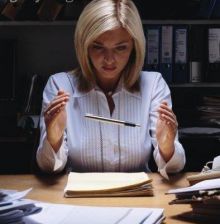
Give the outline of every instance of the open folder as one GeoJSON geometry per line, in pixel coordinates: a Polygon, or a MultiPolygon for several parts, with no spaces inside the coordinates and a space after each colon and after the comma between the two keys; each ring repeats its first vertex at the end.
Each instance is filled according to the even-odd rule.
{"type": "Polygon", "coordinates": [[[64,190],[64,197],[102,197],[125,196],[153,196],[152,181],[149,177],[146,172],[128,173],[120,173],[122,172],[117,173],[113,172],[97,173],[92,172],[90,173],[84,173],[70,172],[68,178],[66,186],[64,190]]]}

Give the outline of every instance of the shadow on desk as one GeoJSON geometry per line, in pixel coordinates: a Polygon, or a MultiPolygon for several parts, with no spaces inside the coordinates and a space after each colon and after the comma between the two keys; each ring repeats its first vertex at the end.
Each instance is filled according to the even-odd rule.
{"type": "Polygon", "coordinates": [[[170,217],[173,219],[180,220],[185,222],[189,221],[188,222],[192,223],[192,222],[196,224],[205,224],[209,223],[214,224],[218,224],[219,222],[219,220],[218,219],[205,216],[193,213],[194,212],[189,211],[189,212],[180,213],[180,214],[173,216],[170,217]]]}

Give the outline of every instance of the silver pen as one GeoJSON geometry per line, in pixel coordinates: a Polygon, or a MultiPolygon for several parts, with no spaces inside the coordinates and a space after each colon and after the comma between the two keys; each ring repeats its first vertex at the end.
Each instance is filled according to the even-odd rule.
{"type": "Polygon", "coordinates": [[[87,118],[102,122],[107,123],[113,123],[117,125],[120,125],[134,127],[141,127],[141,125],[139,124],[133,123],[128,121],[124,121],[115,119],[107,118],[99,116],[94,115],[92,114],[86,113],[85,116],[87,118]]]}

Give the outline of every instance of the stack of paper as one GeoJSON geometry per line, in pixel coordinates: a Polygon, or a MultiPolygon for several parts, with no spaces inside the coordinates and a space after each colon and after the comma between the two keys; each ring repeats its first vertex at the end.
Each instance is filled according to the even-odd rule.
{"type": "Polygon", "coordinates": [[[41,203],[36,203],[36,205],[42,207],[42,211],[40,213],[28,216],[24,218],[25,224],[35,224],[39,223],[46,224],[74,224],[72,223],[81,224],[117,224],[152,224],[160,224],[164,219],[164,214],[163,216],[164,209],[158,208],[143,208],[121,207],[104,207],[82,206],[78,206],[61,204],[41,203]]]}
{"type": "Polygon", "coordinates": [[[24,216],[27,216],[38,212],[42,209],[40,207],[36,207],[31,201],[25,199],[21,199],[23,198],[29,193],[31,189],[19,192],[14,190],[5,190],[1,189],[0,192],[0,223],[2,224],[17,223],[22,222],[24,216]]]}
{"type": "Polygon", "coordinates": [[[152,184],[151,183],[152,181],[147,174],[143,172],[133,173],[91,173],[82,173],[70,172],[68,178],[67,184],[64,190],[64,197],[102,197],[125,196],[153,196],[152,184]]]}
{"type": "Polygon", "coordinates": [[[192,208],[192,211],[182,214],[180,214],[180,216],[186,218],[210,221],[212,223],[218,223],[220,219],[220,178],[215,179],[205,180],[198,183],[189,187],[177,189],[173,189],[168,191],[168,194],[174,194],[176,195],[176,199],[170,202],[170,204],[190,204],[192,208]]]}

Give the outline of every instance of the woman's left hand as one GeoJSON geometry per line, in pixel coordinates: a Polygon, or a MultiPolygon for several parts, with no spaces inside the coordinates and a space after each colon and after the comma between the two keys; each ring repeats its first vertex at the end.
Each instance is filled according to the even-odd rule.
{"type": "Polygon", "coordinates": [[[175,115],[171,108],[169,108],[167,102],[163,101],[158,109],[159,115],[156,126],[156,136],[159,146],[160,152],[165,160],[166,161],[167,161],[172,157],[174,150],[174,142],[178,127],[178,123],[175,115]]]}

